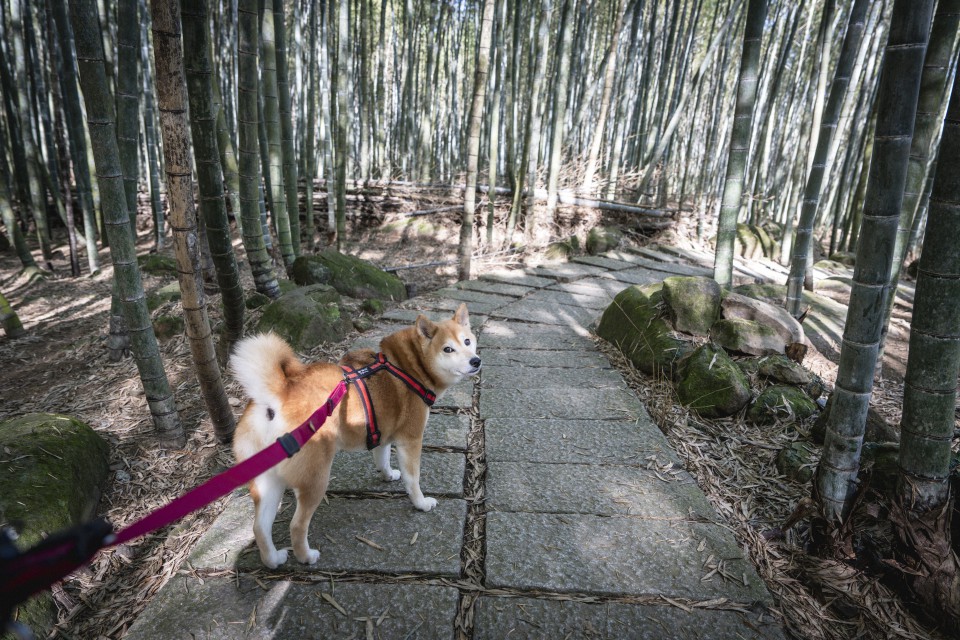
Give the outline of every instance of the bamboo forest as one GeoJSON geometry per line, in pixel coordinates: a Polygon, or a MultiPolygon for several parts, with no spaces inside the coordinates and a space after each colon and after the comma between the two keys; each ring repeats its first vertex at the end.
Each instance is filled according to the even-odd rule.
{"type": "Polygon", "coordinates": [[[5,639],[356,638],[941,639],[960,638],[960,436],[960,0],[0,0],[0,636],[5,639]]]}

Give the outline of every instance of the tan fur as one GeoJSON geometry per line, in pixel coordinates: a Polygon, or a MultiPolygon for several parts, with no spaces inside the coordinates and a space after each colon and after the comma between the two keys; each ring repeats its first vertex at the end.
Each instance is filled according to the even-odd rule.
{"type": "MultiPolygon", "coordinates": [[[[327,363],[304,364],[274,335],[250,337],[238,344],[230,366],[253,399],[248,403],[234,436],[234,451],[238,461],[248,458],[306,420],[323,403],[343,377],[338,365],[327,363]],[[268,419],[268,408],[274,412],[274,419],[268,419]]],[[[264,565],[273,568],[286,561],[286,551],[277,551],[272,542],[272,524],[284,489],[293,488],[298,506],[290,526],[295,557],[303,563],[314,563],[320,554],[307,545],[307,530],[313,514],[326,492],[333,457],[338,450],[362,450],[366,448],[366,419],[357,393],[351,384],[344,399],[316,435],[297,454],[249,483],[255,506],[254,532],[264,565]]],[[[414,325],[383,338],[380,346],[387,359],[440,395],[451,385],[479,371],[475,337],[470,330],[466,306],[462,304],[452,318],[436,324],[420,315],[414,325]]],[[[385,481],[402,478],[412,502],[417,508],[428,512],[437,502],[422,495],[419,485],[420,459],[423,435],[430,408],[397,378],[385,371],[366,379],[374,403],[382,444],[372,451],[375,463],[385,481]],[[389,467],[390,445],[397,446],[400,474],[389,467]]],[[[373,362],[375,353],[368,349],[346,353],[340,363],[359,368],[373,362]]]]}

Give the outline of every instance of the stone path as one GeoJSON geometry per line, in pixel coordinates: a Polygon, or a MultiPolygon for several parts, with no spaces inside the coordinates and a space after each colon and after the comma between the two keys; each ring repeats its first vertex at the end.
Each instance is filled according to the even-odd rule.
{"type": "MultiPolygon", "coordinates": [[[[328,503],[320,507],[311,527],[311,539],[322,552],[317,565],[303,566],[292,560],[276,571],[263,569],[252,539],[252,502],[239,490],[181,568],[134,624],[127,637],[140,639],[177,638],[459,638],[784,638],[767,611],[772,599],[734,538],[721,522],[633,392],[595,347],[589,331],[613,296],[627,285],[657,281],[671,274],[701,274],[705,269],[669,254],[647,251],[578,259],[562,265],[488,275],[415,299],[383,316],[385,323],[354,346],[371,346],[422,311],[438,319],[464,301],[468,302],[484,362],[480,379],[450,390],[434,408],[425,439],[422,490],[439,501],[429,514],[414,510],[398,483],[380,483],[369,453],[339,453],[334,466],[328,503]]],[[[278,547],[289,544],[288,522],[293,510],[289,499],[282,508],[274,531],[278,547]]]]}

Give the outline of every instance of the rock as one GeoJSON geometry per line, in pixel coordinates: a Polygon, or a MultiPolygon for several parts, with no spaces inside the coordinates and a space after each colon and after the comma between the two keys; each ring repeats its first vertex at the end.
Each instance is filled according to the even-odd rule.
{"type": "Polygon", "coordinates": [[[146,300],[148,309],[152,311],[169,302],[177,301],[181,299],[181,291],[178,282],[173,282],[148,295],[146,300]]]}
{"type": "Polygon", "coordinates": [[[708,418],[724,417],[736,414],[747,404],[751,397],[749,382],[744,374],[723,349],[710,344],[705,344],[694,350],[682,363],[676,388],[678,397],[682,403],[702,416],[708,418]]]}
{"type": "Polygon", "coordinates": [[[763,357],[758,360],[758,373],[763,376],[783,383],[802,386],[810,384],[813,380],[813,374],[805,369],[800,365],[783,355],[777,354],[763,357]]]}
{"type": "Polygon", "coordinates": [[[852,252],[837,251],[829,256],[829,260],[836,262],[849,267],[855,266],[856,262],[856,254],[852,252]]]}
{"type": "Polygon", "coordinates": [[[256,329],[261,332],[273,331],[288,341],[295,350],[307,350],[325,342],[335,342],[343,339],[349,332],[352,325],[346,313],[339,304],[340,297],[336,290],[327,285],[320,284],[296,289],[283,295],[265,307],[256,329]]]}
{"type": "Polygon", "coordinates": [[[568,240],[563,240],[561,241],[553,242],[548,245],[545,251],[545,256],[548,261],[565,261],[578,252],[568,240]]]}
{"type": "Polygon", "coordinates": [[[813,264],[813,268],[831,274],[835,274],[850,275],[850,268],[842,263],[831,260],[820,260],[813,264]]]}
{"type": "Polygon", "coordinates": [[[784,344],[780,336],[775,330],[764,324],[755,321],[735,318],[716,321],[711,329],[710,336],[713,341],[727,350],[752,355],[765,355],[783,352],[784,344]]]}
{"type": "Polygon", "coordinates": [[[185,329],[184,319],[180,316],[161,315],[153,320],[153,326],[156,337],[161,341],[165,341],[183,333],[185,329]]]}
{"type": "Polygon", "coordinates": [[[755,259],[763,256],[763,247],[759,239],[751,226],[743,223],[737,223],[736,228],[736,245],[735,249],[739,255],[749,260],[755,259]]]}
{"type": "Polygon", "coordinates": [[[809,483],[812,479],[818,459],[816,447],[810,443],[798,441],[781,450],[776,457],[776,466],[780,474],[797,483],[804,484],[809,483]]]}
{"type": "Polygon", "coordinates": [[[639,369],[648,374],[666,373],[671,376],[679,360],[693,349],[688,342],[675,337],[670,326],[661,316],[658,303],[661,299],[661,282],[644,286],[634,285],[622,290],[604,312],[597,328],[597,335],[612,343],[639,369]]]}
{"type": "Polygon", "coordinates": [[[330,270],[324,263],[324,262],[315,256],[299,256],[294,261],[289,270],[290,277],[297,285],[304,286],[315,284],[330,284],[332,280],[332,274],[330,270]]]}
{"type": "MultiPolygon", "coordinates": [[[[109,448],[106,442],[89,426],[69,416],[53,414],[29,414],[0,423],[0,523],[20,522],[18,548],[25,549],[39,542],[45,535],[91,519],[95,514],[101,488],[109,473],[109,448]]],[[[56,606],[47,592],[21,605],[15,615],[20,622],[32,628],[38,637],[46,636],[56,621],[56,606]]]]}
{"type": "Polygon", "coordinates": [[[246,295],[245,304],[246,308],[251,310],[260,308],[270,303],[271,299],[267,296],[259,292],[254,292],[246,295]]]}
{"type": "Polygon", "coordinates": [[[622,239],[622,233],[615,228],[602,226],[595,226],[588,233],[586,241],[586,250],[589,255],[597,255],[614,249],[618,246],[622,239]]]}
{"type": "Polygon", "coordinates": [[[340,253],[333,249],[329,249],[313,257],[331,272],[331,284],[340,294],[360,299],[377,298],[382,300],[399,301],[405,300],[407,295],[405,285],[397,276],[381,270],[369,262],[346,254],[340,253]]]}
{"type": "MultiPolygon", "coordinates": [[[[863,442],[883,443],[890,442],[899,442],[900,434],[898,430],[887,422],[872,406],[868,409],[863,442]]],[[[825,435],[826,427],[831,405],[832,395],[827,398],[826,405],[813,425],[810,434],[811,439],[818,444],[823,444],[825,435]]]]}
{"type": "Polygon", "coordinates": [[[779,260],[780,254],[780,247],[776,240],[771,236],[763,226],[755,225],[751,225],[751,229],[759,241],[762,248],[763,256],[775,260],[779,260]]]}
{"type": "Polygon", "coordinates": [[[785,309],[735,292],[725,292],[721,305],[721,318],[726,319],[741,319],[755,321],[771,328],[779,334],[783,342],[778,352],[782,353],[784,345],[797,342],[806,343],[802,327],[785,309]]]}
{"type": "Polygon", "coordinates": [[[353,319],[352,322],[353,327],[360,333],[364,333],[370,330],[374,327],[374,323],[369,317],[360,316],[353,319]]]}
{"type": "Polygon", "coordinates": [[[711,278],[700,277],[671,276],[663,280],[662,295],[669,319],[676,331],[702,336],[708,335],[711,327],[719,315],[722,291],[718,283],[711,278]]]}
{"type": "Polygon", "coordinates": [[[774,385],[764,390],[756,399],[747,414],[748,420],[759,425],[772,424],[778,420],[804,421],[817,413],[819,407],[802,390],[792,386],[780,385],[774,385]]]}
{"type": "Polygon", "coordinates": [[[383,314],[385,310],[384,302],[375,298],[371,298],[362,301],[360,308],[363,312],[375,316],[379,316],[383,314]]]}
{"type": "Polygon", "coordinates": [[[140,271],[146,273],[155,275],[176,274],[177,270],[176,260],[172,257],[167,256],[153,253],[155,254],[147,254],[138,256],[137,260],[140,271]]]}

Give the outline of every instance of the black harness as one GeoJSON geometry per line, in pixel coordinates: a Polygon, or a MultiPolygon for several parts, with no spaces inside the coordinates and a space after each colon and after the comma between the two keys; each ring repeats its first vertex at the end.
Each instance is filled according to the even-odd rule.
{"type": "Polygon", "coordinates": [[[381,436],[377,423],[374,406],[367,386],[366,379],[383,370],[388,372],[398,378],[428,406],[432,406],[436,400],[436,394],[414,377],[388,361],[383,353],[377,353],[375,361],[369,365],[357,369],[344,365],[339,365],[344,373],[344,379],[357,389],[366,418],[367,448],[371,450],[380,444],[381,436]]]}

